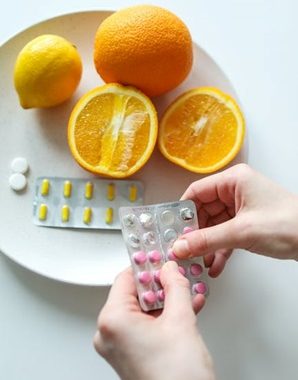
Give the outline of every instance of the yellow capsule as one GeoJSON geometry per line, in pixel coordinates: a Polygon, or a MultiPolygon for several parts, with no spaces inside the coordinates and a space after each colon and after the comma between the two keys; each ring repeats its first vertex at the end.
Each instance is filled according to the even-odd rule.
{"type": "Polygon", "coordinates": [[[107,192],[107,199],[111,201],[114,200],[115,196],[115,188],[114,184],[110,183],[109,185],[108,183],[107,192]]]}
{"type": "Polygon", "coordinates": [[[43,196],[47,196],[49,192],[50,184],[49,180],[47,179],[43,179],[41,186],[41,195],[43,196]]]}
{"type": "Polygon", "coordinates": [[[91,199],[93,195],[93,184],[91,182],[87,182],[85,186],[85,198],[87,199],[91,199]]]}
{"type": "Polygon", "coordinates": [[[111,224],[113,221],[113,208],[110,207],[106,209],[105,217],[105,221],[107,224],[111,224]]]}
{"type": "Polygon", "coordinates": [[[70,210],[68,205],[63,205],[61,211],[61,218],[62,222],[68,222],[69,220],[70,210]]]}
{"type": "Polygon", "coordinates": [[[69,198],[71,196],[72,188],[72,183],[68,180],[64,182],[63,194],[65,198],[69,198]]]}
{"type": "Polygon", "coordinates": [[[41,204],[39,208],[39,220],[44,221],[46,220],[47,216],[47,205],[45,204],[41,204]]]}
{"type": "Polygon", "coordinates": [[[133,184],[129,188],[129,199],[131,202],[135,202],[137,199],[138,191],[137,186],[133,184]]]}
{"type": "Polygon", "coordinates": [[[91,222],[92,214],[92,209],[90,207],[86,207],[84,208],[83,217],[83,221],[85,224],[89,224],[91,222]]]}

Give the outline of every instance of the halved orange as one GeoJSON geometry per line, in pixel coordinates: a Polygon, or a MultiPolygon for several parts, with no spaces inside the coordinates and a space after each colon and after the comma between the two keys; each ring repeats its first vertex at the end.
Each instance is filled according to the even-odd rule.
{"type": "Polygon", "coordinates": [[[245,123],[243,115],[239,107],[234,99],[217,88],[210,87],[194,88],[186,92],[177,98],[167,109],[161,121],[158,140],[159,147],[163,155],[172,162],[196,173],[211,173],[220,169],[229,163],[238,153],[243,143],[245,134],[245,123]]]}
{"type": "Polygon", "coordinates": [[[87,93],[78,101],[71,114],[68,126],[68,141],[72,155],[81,166],[92,173],[118,178],[128,177],[137,171],[146,163],[153,151],[156,142],[158,123],[156,110],[150,99],[137,89],[116,84],[109,84],[94,89],[87,93]]]}

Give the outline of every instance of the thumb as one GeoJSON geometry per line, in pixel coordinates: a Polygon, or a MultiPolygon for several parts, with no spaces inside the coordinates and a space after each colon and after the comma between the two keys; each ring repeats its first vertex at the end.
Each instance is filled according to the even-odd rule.
{"type": "Polygon", "coordinates": [[[215,226],[206,228],[187,233],[174,242],[172,249],[176,256],[181,259],[190,257],[206,255],[207,253],[211,253],[219,249],[226,248],[226,249],[241,248],[239,229],[237,228],[233,219],[215,226]]]}
{"type": "Polygon", "coordinates": [[[188,316],[194,317],[194,313],[192,305],[192,301],[189,281],[179,271],[177,263],[174,261],[168,261],[163,265],[161,272],[161,283],[164,289],[165,294],[164,309],[163,314],[175,319],[181,320],[182,316],[184,319],[188,316]]]}

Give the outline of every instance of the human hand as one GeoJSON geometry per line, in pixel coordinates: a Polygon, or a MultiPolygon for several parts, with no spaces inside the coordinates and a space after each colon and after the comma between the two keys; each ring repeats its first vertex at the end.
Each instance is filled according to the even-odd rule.
{"type": "Polygon", "coordinates": [[[210,268],[209,275],[214,278],[221,273],[227,260],[231,254],[233,248],[242,248],[252,252],[281,259],[298,259],[298,197],[290,193],[244,164],[239,164],[220,173],[205,178],[191,184],[182,197],[182,199],[192,199],[196,204],[200,229],[182,236],[173,244],[173,250],[180,259],[195,256],[204,256],[205,265],[210,268]]]}
{"type": "Polygon", "coordinates": [[[188,280],[179,272],[177,264],[173,261],[165,263],[161,271],[161,280],[165,293],[165,300],[164,309],[145,314],[139,306],[136,289],[131,268],[121,273],[116,279],[112,287],[107,301],[98,318],[98,330],[94,338],[95,349],[115,368],[122,380],[179,380],[183,379],[192,380],[214,380],[214,375],[211,359],[203,340],[197,328],[195,314],[204,306],[204,296],[198,294],[191,300],[188,280]]]}

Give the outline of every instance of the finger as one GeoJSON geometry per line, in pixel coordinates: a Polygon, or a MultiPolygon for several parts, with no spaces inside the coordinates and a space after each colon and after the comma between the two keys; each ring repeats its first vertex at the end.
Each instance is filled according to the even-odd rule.
{"type": "Polygon", "coordinates": [[[223,203],[218,199],[214,201],[209,203],[204,203],[202,207],[203,207],[208,214],[208,215],[213,216],[219,215],[221,213],[226,209],[226,205],[223,203]]]}
{"type": "MultiPolygon", "coordinates": [[[[110,290],[107,301],[103,307],[97,319],[97,323],[99,334],[96,334],[97,342],[102,342],[103,337],[108,337],[108,339],[113,336],[119,327],[119,321],[125,320],[128,313],[130,316],[133,311],[138,312],[142,312],[137,297],[137,293],[132,270],[131,267],[118,274],[110,290]]],[[[99,353],[98,347],[101,345],[98,343],[96,348],[99,353]]],[[[105,347],[104,343],[102,346],[105,347]]]]}
{"type": "Polygon", "coordinates": [[[169,261],[162,266],[161,275],[161,283],[164,289],[165,295],[164,307],[163,316],[177,320],[185,319],[194,317],[194,312],[192,307],[192,303],[190,289],[189,281],[179,272],[177,263],[173,261],[169,261]]]}
{"type": "Polygon", "coordinates": [[[176,256],[181,259],[184,258],[198,256],[202,256],[223,248],[241,248],[241,238],[234,218],[224,223],[194,231],[183,235],[177,240],[174,243],[172,249],[176,256]]]}
{"type": "Polygon", "coordinates": [[[227,211],[231,219],[232,218],[236,215],[235,205],[231,205],[233,206],[227,207],[227,211]]]}
{"type": "Polygon", "coordinates": [[[219,199],[222,202],[229,207],[233,207],[235,204],[235,190],[237,182],[239,178],[239,169],[238,164],[220,173],[215,174],[204,178],[191,184],[182,196],[182,200],[190,199],[194,201],[197,205],[213,202],[219,199]]]}
{"type": "Polygon", "coordinates": [[[198,219],[199,227],[201,228],[205,228],[207,226],[208,222],[209,215],[207,211],[203,208],[201,207],[198,211],[198,219]]]}
{"type": "Polygon", "coordinates": [[[197,314],[201,311],[205,304],[205,299],[204,295],[200,294],[198,294],[194,296],[192,302],[194,313],[197,314]]]}
{"type": "Polygon", "coordinates": [[[209,276],[213,278],[217,277],[221,274],[224,269],[225,265],[232,253],[232,250],[230,249],[224,249],[215,253],[214,257],[215,256],[211,266],[208,272],[209,276]]]}
{"type": "Polygon", "coordinates": [[[217,215],[212,217],[211,220],[214,226],[215,225],[220,224],[225,222],[231,219],[230,215],[228,213],[225,208],[225,210],[224,211],[217,215]]]}
{"type": "Polygon", "coordinates": [[[206,228],[207,227],[211,227],[217,224],[213,222],[212,218],[209,218],[207,222],[206,228]]]}
{"type": "Polygon", "coordinates": [[[131,267],[118,274],[113,284],[108,297],[107,304],[121,304],[129,302],[138,305],[137,297],[137,293],[136,286],[134,281],[132,268],[131,267]]]}
{"type": "Polygon", "coordinates": [[[204,261],[204,264],[206,268],[212,267],[211,266],[213,262],[215,257],[214,253],[210,253],[208,254],[203,257],[204,261]]]}
{"type": "Polygon", "coordinates": [[[93,345],[98,354],[99,354],[104,357],[105,355],[105,346],[102,340],[102,337],[99,331],[97,330],[94,336],[93,341],[93,345]]]}
{"type": "Polygon", "coordinates": [[[219,199],[218,194],[218,184],[222,182],[223,178],[222,177],[222,173],[217,173],[217,174],[204,178],[191,184],[182,196],[181,199],[182,200],[190,199],[197,203],[208,203],[213,202],[219,199]]]}

